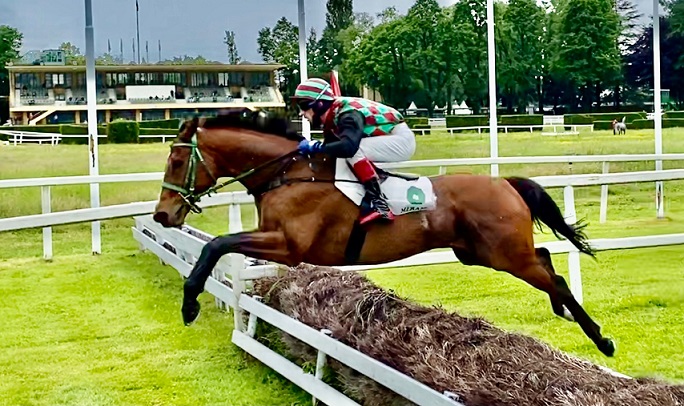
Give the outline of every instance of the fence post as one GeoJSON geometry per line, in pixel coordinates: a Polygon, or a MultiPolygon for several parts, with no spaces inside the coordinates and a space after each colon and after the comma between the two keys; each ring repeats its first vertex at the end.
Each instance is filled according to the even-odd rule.
{"type": "Polygon", "coordinates": [[[230,269],[233,294],[235,297],[235,305],[233,314],[234,318],[234,328],[239,331],[244,332],[245,328],[243,318],[243,312],[239,305],[240,296],[245,290],[245,283],[240,276],[245,267],[245,256],[241,254],[231,253],[230,255],[230,269]]]}
{"type": "MultiPolygon", "coordinates": [[[[580,252],[573,246],[568,254],[568,262],[570,285],[570,289],[578,303],[582,304],[583,300],[582,291],[582,285],[580,265],[580,252]]],[[[566,186],[564,189],[564,194],[565,216],[567,222],[573,224],[577,221],[574,200],[574,191],[572,186],[566,186]]]]}
{"type": "Polygon", "coordinates": [[[239,204],[229,204],[229,233],[231,234],[236,233],[244,231],[243,230],[241,215],[241,209],[239,204]]]}
{"type": "MultiPolygon", "coordinates": [[[[44,253],[43,256],[45,260],[51,260],[53,255],[52,238],[52,227],[45,227],[42,229],[43,235],[43,249],[44,253]]],[[[51,186],[41,186],[41,199],[42,213],[46,214],[51,212],[51,186]]]]}
{"type": "MultiPolygon", "coordinates": [[[[327,354],[320,350],[318,350],[317,354],[317,358],[315,374],[315,378],[319,380],[323,378],[324,369],[327,364],[327,354]]],[[[320,332],[328,336],[332,336],[332,331],[328,329],[321,329],[320,332]]],[[[312,397],[312,402],[313,406],[315,406],[318,404],[318,400],[314,397],[312,397]]]]}
{"type": "MultiPolygon", "coordinates": [[[[605,223],[607,218],[607,208],[608,190],[608,186],[609,185],[605,184],[601,186],[600,209],[600,223],[605,223]]],[[[605,174],[609,173],[609,162],[605,161],[603,163],[602,173],[605,174]]]]}

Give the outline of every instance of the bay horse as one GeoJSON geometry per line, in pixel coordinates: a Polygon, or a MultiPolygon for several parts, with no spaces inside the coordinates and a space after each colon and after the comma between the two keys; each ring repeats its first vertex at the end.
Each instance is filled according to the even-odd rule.
{"type": "Polygon", "coordinates": [[[549,295],[552,309],[556,315],[576,321],[601,352],[608,356],[614,355],[615,346],[612,340],[601,335],[600,329],[573,296],[563,277],[555,273],[548,249],[534,247],[533,226],[545,223],[558,238],[565,237],[582,252],[593,257],[594,253],[583,231],[586,224],[567,224],[555,202],[540,185],[527,178],[499,178],[481,175],[457,174],[430,177],[437,200],[434,209],[400,215],[391,223],[367,223],[360,243],[349,235],[358,230],[359,207],[335,187],[335,159],[323,154],[304,156],[297,152],[298,142],[303,138],[290,129],[286,120],[246,109],[209,118],[195,118],[184,121],[168,155],[160,196],[152,218],[165,227],[180,227],[190,211],[202,211],[196,204],[200,198],[231,182],[239,181],[254,197],[259,219],[258,230],[218,236],[206,244],[185,283],[182,314],[185,325],[189,325],[198,317],[200,309],[197,299],[215,265],[222,256],[232,252],[293,267],[303,262],[323,266],[387,263],[436,248],[450,247],[462,264],[483,266],[507,272],[549,295]],[[359,245],[358,255],[350,259],[346,246],[350,243],[359,245]],[[217,186],[218,178],[233,178],[217,186]]]}

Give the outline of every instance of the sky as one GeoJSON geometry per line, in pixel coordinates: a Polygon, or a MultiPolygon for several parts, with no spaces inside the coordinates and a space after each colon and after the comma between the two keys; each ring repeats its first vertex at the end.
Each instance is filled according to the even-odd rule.
{"type": "MultiPolygon", "coordinates": [[[[158,59],[158,40],[162,45],[162,59],[185,55],[195,56],[200,55],[210,60],[227,62],[226,48],[223,42],[224,30],[235,31],[238,51],[243,60],[254,62],[262,61],[257,49],[257,34],[260,29],[267,26],[272,27],[279,18],[284,16],[297,25],[297,0],[138,0],[139,10],[141,57],[145,59],[145,42],[149,41],[149,60],[155,63],[158,59]]],[[[85,0],[0,0],[0,25],[10,25],[24,34],[22,51],[58,48],[62,42],[70,42],[80,48],[81,52],[85,54],[85,0]]],[[[96,56],[106,52],[110,40],[113,55],[119,55],[120,39],[123,39],[124,60],[133,60],[133,43],[136,36],[136,0],[92,0],[96,56]]],[[[373,15],[390,6],[395,6],[403,15],[416,0],[354,0],[354,12],[366,12],[373,15]]],[[[320,35],[325,24],[325,0],[305,0],[307,31],[313,26],[320,35]]],[[[638,9],[651,20],[653,0],[634,0],[638,9]]],[[[453,4],[456,0],[437,0],[442,6],[453,4]]]]}

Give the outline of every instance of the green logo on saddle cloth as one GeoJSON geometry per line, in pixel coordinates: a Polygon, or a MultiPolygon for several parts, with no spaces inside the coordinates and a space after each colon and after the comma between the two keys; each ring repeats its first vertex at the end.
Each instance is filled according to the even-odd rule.
{"type": "Polygon", "coordinates": [[[409,203],[413,205],[421,205],[425,204],[425,194],[422,189],[412,186],[407,189],[407,193],[406,197],[409,203]]]}

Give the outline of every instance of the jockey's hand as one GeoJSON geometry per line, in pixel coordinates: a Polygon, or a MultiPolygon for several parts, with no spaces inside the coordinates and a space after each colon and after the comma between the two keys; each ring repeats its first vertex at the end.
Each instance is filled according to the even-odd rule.
{"type": "Polygon", "coordinates": [[[307,155],[312,154],[323,151],[323,142],[316,140],[312,140],[310,141],[305,139],[301,141],[298,147],[299,152],[307,155]]]}

